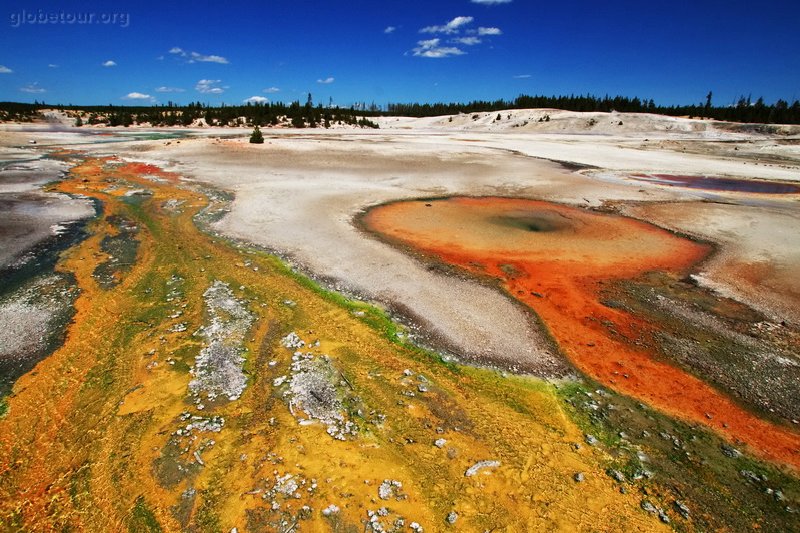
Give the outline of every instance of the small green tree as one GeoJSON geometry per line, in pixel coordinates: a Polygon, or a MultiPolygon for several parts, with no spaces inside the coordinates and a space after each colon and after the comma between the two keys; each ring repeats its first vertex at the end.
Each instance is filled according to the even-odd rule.
{"type": "Polygon", "coordinates": [[[250,143],[259,144],[263,144],[264,140],[263,136],[258,125],[257,124],[254,128],[249,141],[250,143]]]}
{"type": "Polygon", "coordinates": [[[81,127],[83,124],[82,118],[79,116],[78,116],[75,121],[75,127],[81,127]]]}

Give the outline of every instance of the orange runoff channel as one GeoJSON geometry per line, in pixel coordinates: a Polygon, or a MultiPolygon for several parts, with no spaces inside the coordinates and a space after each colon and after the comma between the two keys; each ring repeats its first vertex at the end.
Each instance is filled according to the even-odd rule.
{"type": "Polygon", "coordinates": [[[616,280],[632,279],[652,270],[684,275],[711,252],[710,247],[682,238],[650,224],[629,218],[602,214],[548,202],[519,199],[462,197],[431,201],[405,201],[375,207],[362,218],[366,228],[393,242],[481,276],[499,279],[507,292],[537,312],[562,350],[580,371],[624,394],[630,395],[674,416],[709,427],[729,439],[746,443],[758,457],[800,469],[800,434],[759,418],[708,384],[681,369],[658,360],[646,348],[626,343],[619,339],[635,339],[654,329],[651,325],[624,310],[607,308],[599,301],[603,284],[616,280]],[[608,325],[613,323],[614,337],[608,333],[608,325]]]}

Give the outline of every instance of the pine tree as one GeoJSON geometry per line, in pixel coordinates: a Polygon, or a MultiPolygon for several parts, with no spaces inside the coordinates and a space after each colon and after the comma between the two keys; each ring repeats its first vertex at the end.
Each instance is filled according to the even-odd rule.
{"type": "Polygon", "coordinates": [[[259,126],[256,125],[251,135],[249,142],[251,143],[258,144],[262,144],[264,143],[264,139],[259,127],[259,126]]]}
{"type": "Polygon", "coordinates": [[[80,116],[78,116],[75,121],[75,127],[81,127],[83,124],[83,122],[80,116]]]}

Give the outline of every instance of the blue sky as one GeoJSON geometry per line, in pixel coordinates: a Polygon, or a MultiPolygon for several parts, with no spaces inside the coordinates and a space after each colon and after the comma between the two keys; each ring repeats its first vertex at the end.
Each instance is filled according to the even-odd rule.
{"type": "Polygon", "coordinates": [[[768,100],[800,98],[800,2],[793,0],[755,2],[738,0],[539,1],[535,0],[326,1],[270,0],[169,2],[47,1],[9,0],[0,5],[0,100],[85,104],[200,101],[208,103],[238,103],[250,97],[275,101],[303,100],[309,91],[317,102],[354,103],[423,102],[513,98],[520,94],[617,94],[655,99],[660,104],[699,103],[711,89],[717,104],[728,104],[743,93],[768,100]],[[87,15],[95,18],[92,24],[81,23],[87,15]]]}

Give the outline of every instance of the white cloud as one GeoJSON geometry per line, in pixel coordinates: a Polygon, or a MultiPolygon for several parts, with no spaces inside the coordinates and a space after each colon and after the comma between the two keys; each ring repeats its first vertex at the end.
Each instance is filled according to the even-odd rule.
{"type": "Polygon", "coordinates": [[[435,38],[433,39],[418,41],[418,46],[412,50],[414,56],[430,58],[442,58],[459,55],[463,55],[466,53],[456,47],[446,47],[440,46],[440,38],[435,38]]]}
{"type": "Polygon", "coordinates": [[[103,68],[104,67],[112,67],[117,66],[117,63],[115,61],[111,60],[108,60],[102,63],[103,68]]]}
{"type": "Polygon", "coordinates": [[[278,87],[273,87],[275,86],[263,89],[263,91],[264,93],[273,94],[281,91],[280,90],[278,87]]]}
{"type": "Polygon", "coordinates": [[[515,79],[527,79],[533,77],[529,74],[520,74],[522,75],[516,75],[512,77],[515,79]]]}
{"type": "Polygon", "coordinates": [[[56,64],[51,64],[53,63],[49,64],[48,63],[48,68],[57,68],[60,66],[56,64]]]}
{"type": "Polygon", "coordinates": [[[397,28],[394,26],[388,26],[384,29],[384,33],[386,34],[390,34],[396,31],[397,28]]]}
{"type": "Polygon", "coordinates": [[[502,30],[496,27],[479,27],[478,30],[478,35],[484,36],[487,35],[500,35],[502,34],[502,30]]]}
{"type": "Polygon", "coordinates": [[[449,34],[458,33],[461,27],[470,23],[475,19],[470,16],[458,16],[443,25],[433,26],[428,26],[420,29],[420,33],[442,33],[449,34]]]}
{"type": "Polygon", "coordinates": [[[43,93],[47,91],[39,86],[38,82],[34,82],[18,89],[23,92],[30,93],[43,93]]]}
{"type": "Polygon", "coordinates": [[[473,36],[469,36],[467,37],[462,37],[454,39],[453,42],[454,42],[468,46],[471,46],[479,44],[483,41],[477,37],[473,36]]]}
{"type": "Polygon", "coordinates": [[[156,92],[163,93],[174,93],[185,92],[185,89],[182,88],[165,86],[160,86],[155,89],[156,92]]]}
{"type": "Polygon", "coordinates": [[[334,83],[335,79],[334,77],[328,77],[324,79],[319,79],[318,78],[317,83],[324,84],[329,84],[334,83]]]}
{"type": "Polygon", "coordinates": [[[511,3],[512,0],[470,0],[473,2],[472,3],[484,5],[494,5],[511,3]]]}
{"type": "Polygon", "coordinates": [[[186,58],[188,63],[203,62],[209,62],[223,64],[228,64],[229,62],[225,57],[218,55],[211,54],[209,55],[203,54],[193,51],[187,51],[179,47],[174,47],[169,50],[169,53],[178,56],[182,58],[186,58]]]}
{"type": "Polygon", "coordinates": [[[226,58],[218,55],[208,55],[200,54],[196,52],[191,52],[191,58],[189,62],[210,62],[222,64],[228,64],[229,62],[226,58]]]}
{"type": "Polygon", "coordinates": [[[251,97],[244,100],[242,101],[245,103],[259,104],[263,104],[269,102],[269,99],[265,97],[261,96],[251,96],[251,97]]]}
{"type": "Polygon", "coordinates": [[[150,95],[142,93],[136,92],[132,92],[122,97],[122,99],[131,100],[149,100],[151,101],[155,99],[150,95]]]}
{"type": "Polygon", "coordinates": [[[227,87],[220,87],[221,80],[200,79],[196,84],[195,89],[199,92],[205,94],[222,94],[227,87]]]}
{"type": "Polygon", "coordinates": [[[13,70],[3,65],[0,65],[0,73],[4,74],[13,73],[13,70]]]}

